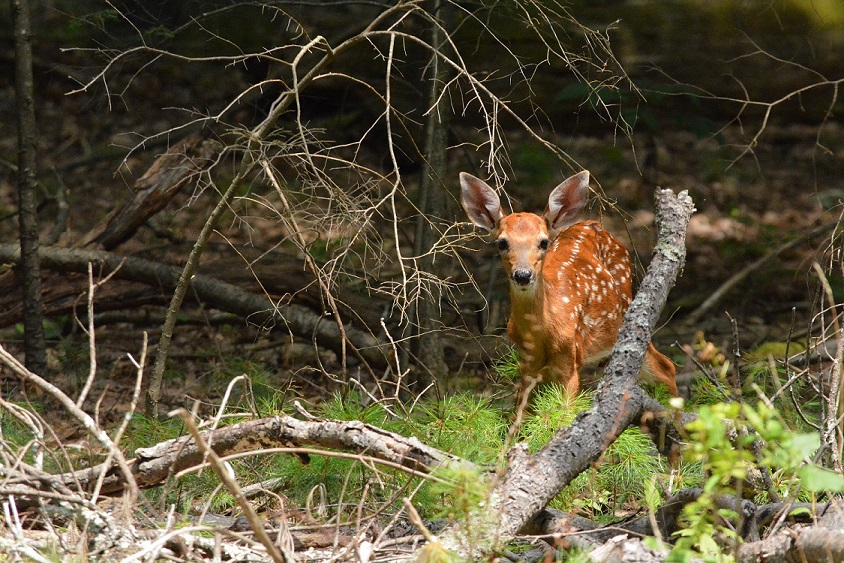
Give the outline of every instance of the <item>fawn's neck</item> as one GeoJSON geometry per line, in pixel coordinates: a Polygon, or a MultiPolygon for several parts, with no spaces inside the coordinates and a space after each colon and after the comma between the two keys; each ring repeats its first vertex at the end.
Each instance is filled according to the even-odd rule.
{"type": "Polygon", "coordinates": [[[545,286],[540,272],[536,280],[529,289],[525,289],[511,285],[510,290],[511,312],[511,321],[518,333],[525,334],[536,332],[538,328],[542,326],[545,302],[545,286]]]}

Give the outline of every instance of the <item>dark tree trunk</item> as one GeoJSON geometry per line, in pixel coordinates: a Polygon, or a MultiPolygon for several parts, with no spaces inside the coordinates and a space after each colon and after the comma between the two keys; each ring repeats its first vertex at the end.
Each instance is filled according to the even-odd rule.
{"type": "Polygon", "coordinates": [[[18,275],[23,288],[24,300],[25,359],[27,368],[38,375],[46,372],[46,355],[43,328],[43,304],[41,294],[40,271],[38,254],[39,236],[37,213],[36,144],[37,140],[34,111],[34,94],[31,51],[32,33],[28,0],[11,0],[14,20],[16,75],[16,92],[18,123],[18,168],[19,226],[21,261],[18,275]]]}
{"type": "MultiPolygon", "coordinates": [[[[431,23],[431,43],[434,49],[429,70],[429,90],[428,107],[430,112],[426,119],[425,158],[420,186],[419,215],[417,224],[414,249],[419,258],[417,267],[438,277],[433,258],[429,253],[441,235],[441,228],[446,212],[446,190],[444,182],[447,171],[447,137],[450,109],[443,91],[450,74],[450,68],[441,62],[438,54],[446,45],[443,29],[435,23],[431,23]]],[[[416,363],[419,368],[418,387],[422,388],[432,381],[440,378],[448,372],[442,344],[439,305],[435,292],[418,300],[416,310],[417,338],[415,347],[416,363]]],[[[450,7],[441,5],[441,0],[434,0],[432,12],[440,22],[449,18],[450,7]]]]}

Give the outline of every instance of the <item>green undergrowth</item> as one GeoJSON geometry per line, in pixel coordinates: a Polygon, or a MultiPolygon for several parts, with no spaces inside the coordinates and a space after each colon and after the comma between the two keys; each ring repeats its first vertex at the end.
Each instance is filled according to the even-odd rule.
{"type": "MultiPolygon", "coordinates": [[[[293,505],[305,507],[315,516],[323,518],[338,514],[348,517],[362,504],[369,510],[398,509],[403,497],[412,497],[414,505],[425,518],[465,518],[486,494],[484,474],[504,461],[504,445],[510,424],[511,408],[492,399],[463,392],[437,400],[421,400],[408,415],[396,416],[396,406],[389,410],[356,394],[337,395],[309,410],[319,418],[334,420],[357,420],[404,436],[415,437],[424,443],[473,462],[480,470],[462,468],[448,472],[439,470],[431,481],[367,461],[311,452],[297,455],[258,455],[235,461],[233,465],[242,485],[272,479],[280,480],[278,487],[293,505]]],[[[646,481],[656,475],[667,485],[671,480],[668,467],[657,453],[650,439],[637,429],[629,429],[613,444],[595,467],[581,475],[552,502],[551,507],[574,511],[592,517],[611,517],[616,510],[643,502],[646,481]]],[[[534,391],[530,408],[518,435],[534,452],[545,445],[559,428],[569,425],[578,414],[590,406],[593,396],[586,392],[570,398],[560,387],[548,385],[534,391]]],[[[216,512],[225,512],[233,507],[233,498],[223,491],[214,492],[218,482],[212,471],[182,478],[177,486],[150,492],[150,499],[196,510],[192,500],[213,496],[206,506],[216,512]]],[[[152,422],[138,414],[133,421],[128,447],[144,447],[185,433],[182,424],[176,421],[152,422]]],[[[257,393],[262,398],[258,406],[259,415],[264,416],[276,413],[279,402],[257,393]]],[[[694,466],[672,479],[674,483],[695,484],[694,466]]]]}
{"type": "MultiPolygon", "coordinates": [[[[684,408],[699,413],[697,422],[688,429],[690,436],[685,458],[674,467],[658,454],[650,438],[636,428],[626,429],[591,468],[580,475],[549,504],[605,523],[644,509],[656,510],[668,495],[683,488],[700,487],[707,492],[684,517],[687,531],[676,540],[675,561],[701,556],[710,561],[728,561],[719,550],[730,534],[722,529],[725,514],[712,500],[716,494],[735,493],[735,479],[745,476],[754,467],[767,467],[779,497],[810,501],[820,499],[816,491],[841,485],[830,473],[801,461],[817,449],[818,441],[782,394],[777,399],[775,408],[734,404],[723,406],[729,370],[714,368],[718,386],[703,378],[694,383],[693,401],[684,408]],[[739,448],[730,443],[728,419],[748,434],[739,448]],[[749,440],[760,435],[767,443],[757,457],[751,456],[749,440]]],[[[469,521],[483,517],[479,508],[488,494],[489,473],[502,465],[512,417],[512,404],[502,399],[463,392],[438,399],[431,398],[408,404],[389,403],[389,408],[356,393],[337,394],[307,409],[315,416],[329,420],[359,421],[405,436],[473,462],[478,467],[436,471],[432,479],[411,475],[366,458],[315,451],[255,455],[230,462],[241,486],[276,479],[275,489],[285,496],[288,507],[301,507],[322,522],[352,522],[357,514],[395,513],[407,497],[424,518],[469,521]]],[[[534,452],[545,446],[558,430],[571,424],[592,403],[593,393],[585,392],[570,397],[560,386],[542,385],[533,391],[530,405],[515,436],[534,452]]],[[[256,365],[234,362],[221,368],[214,378],[237,372],[249,375],[233,387],[225,412],[243,415],[223,419],[219,424],[233,424],[254,415],[269,416],[282,412],[295,415],[289,389],[273,390],[269,376],[256,365]]],[[[144,493],[163,509],[174,505],[181,514],[236,512],[234,500],[221,486],[213,471],[206,470],[200,474],[190,474],[144,493]]],[[[132,455],[134,450],[184,435],[186,430],[180,419],[152,420],[136,414],[120,445],[132,455]]],[[[760,358],[742,365],[745,399],[780,388],[789,376],[769,360],[773,352],[768,349],[760,358]]],[[[0,428],[5,444],[27,449],[31,432],[6,412],[0,411],[0,428]]],[[[502,361],[500,379],[514,378],[512,354],[502,361]]],[[[757,504],[771,501],[769,491],[745,491],[757,504]]],[[[669,398],[663,387],[652,390],[656,398],[666,404],[669,398]]],[[[484,530],[482,521],[469,529],[484,530]]],[[[796,383],[793,393],[801,394],[800,382],[796,383]]],[[[804,412],[812,405],[803,403],[804,412]]]]}
{"type": "MultiPolygon", "coordinates": [[[[680,563],[696,560],[717,563],[731,563],[734,559],[734,549],[741,542],[732,523],[739,519],[735,510],[718,501],[724,493],[740,498],[750,483],[748,479],[752,471],[768,471],[779,499],[803,500],[814,504],[825,499],[830,492],[839,493],[844,491],[844,475],[825,469],[812,460],[820,448],[820,436],[816,431],[800,432],[791,428],[777,409],[760,400],[755,403],[719,403],[703,406],[698,410],[696,420],[688,424],[689,443],[683,454],[686,461],[700,463],[706,476],[701,486],[702,491],[699,497],[685,505],[679,519],[683,527],[671,540],[674,545],[666,561],[680,563]]],[[[774,501],[768,491],[760,491],[754,500],[758,503],[774,501]]]]}
{"type": "MultiPolygon", "coordinates": [[[[606,451],[597,464],[581,474],[551,502],[550,507],[565,510],[574,510],[589,517],[600,519],[611,518],[617,510],[641,506],[645,501],[645,484],[655,477],[659,479],[664,488],[682,483],[686,486],[694,486],[700,482],[699,466],[692,464],[682,465],[672,477],[670,464],[657,451],[651,439],[637,428],[627,428],[606,451]]],[[[531,451],[536,451],[546,444],[558,429],[570,425],[576,416],[591,406],[593,393],[583,392],[572,398],[560,386],[546,385],[534,392],[533,408],[522,429],[521,438],[528,443],[531,451]]]]}

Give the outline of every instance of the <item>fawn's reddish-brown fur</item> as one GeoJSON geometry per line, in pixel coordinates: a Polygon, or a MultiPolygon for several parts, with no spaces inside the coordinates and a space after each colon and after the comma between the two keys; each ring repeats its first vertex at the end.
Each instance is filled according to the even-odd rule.
{"type": "MultiPolygon", "coordinates": [[[[562,383],[570,393],[576,393],[580,386],[579,372],[587,359],[605,354],[614,344],[624,315],[631,302],[631,265],[628,250],[596,221],[575,222],[588,196],[589,173],[584,171],[567,179],[551,192],[546,210],[542,217],[532,213],[503,213],[498,195],[485,182],[466,173],[460,174],[463,207],[472,223],[491,232],[496,241],[510,284],[511,314],[508,325],[508,335],[520,351],[521,373],[546,381],[562,383]]],[[[676,369],[671,361],[649,343],[642,375],[647,379],[654,378],[667,386],[672,395],[677,396],[676,369]]]]}

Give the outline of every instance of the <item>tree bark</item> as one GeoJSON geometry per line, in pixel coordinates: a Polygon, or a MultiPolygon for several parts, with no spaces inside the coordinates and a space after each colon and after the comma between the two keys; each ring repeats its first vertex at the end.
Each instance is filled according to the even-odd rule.
{"type": "MultiPolygon", "coordinates": [[[[472,463],[424,444],[415,438],[409,438],[357,421],[302,420],[282,415],[274,417],[249,421],[205,432],[201,434],[219,456],[224,456],[270,448],[290,448],[294,454],[310,446],[352,452],[421,473],[429,473],[440,467],[475,467],[472,463]]],[[[203,454],[189,435],[136,450],[136,458],[128,461],[139,488],[149,488],[163,484],[166,479],[178,472],[202,464],[203,454]]],[[[117,467],[99,465],[90,468],[50,477],[57,479],[69,487],[80,486],[84,489],[93,486],[102,470],[107,472],[102,488],[103,493],[110,494],[122,491],[126,481],[117,467]]]]}
{"type": "MultiPolygon", "coordinates": [[[[444,90],[451,73],[451,68],[440,62],[440,52],[446,45],[443,28],[439,25],[443,18],[448,19],[451,9],[439,0],[434,0],[431,12],[435,19],[430,24],[433,48],[429,70],[428,112],[425,133],[425,160],[422,171],[420,186],[419,216],[417,220],[414,248],[415,253],[418,257],[417,267],[438,278],[432,250],[441,235],[440,229],[446,213],[446,190],[444,181],[447,170],[447,144],[450,109],[444,90]]],[[[416,307],[417,338],[415,348],[416,362],[419,367],[417,385],[420,389],[446,375],[448,370],[444,357],[439,309],[439,300],[435,293],[419,296],[416,307]]],[[[443,27],[451,29],[446,22],[443,27]]]]}
{"type": "Polygon", "coordinates": [[[36,163],[37,145],[37,135],[34,108],[34,92],[32,66],[32,27],[28,0],[12,0],[15,41],[15,77],[18,123],[18,182],[19,208],[19,235],[21,254],[19,277],[24,291],[24,344],[26,367],[35,373],[44,374],[47,368],[46,351],[43,328],[43,306],[38,253],[39,245],[39,229],[37,213],[37,167],[36,163]]]}

